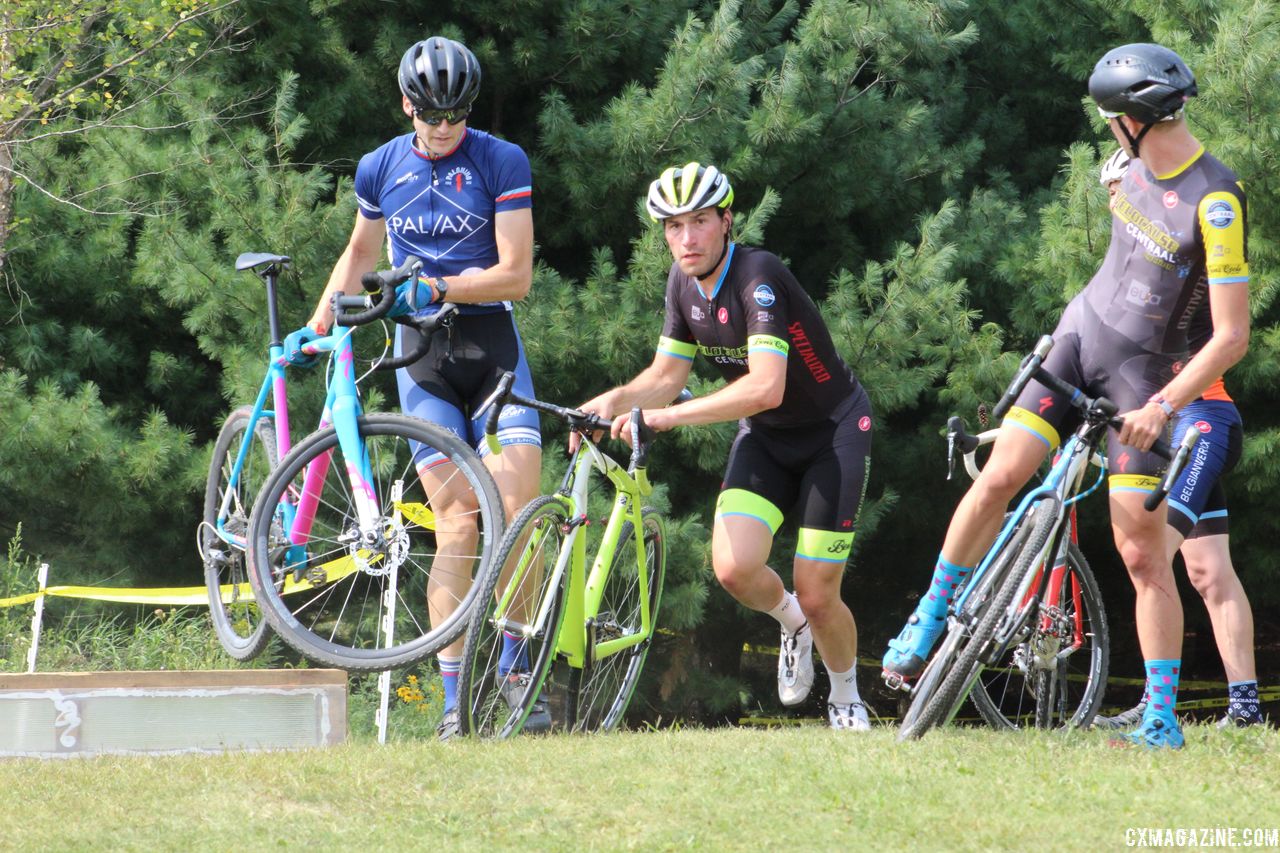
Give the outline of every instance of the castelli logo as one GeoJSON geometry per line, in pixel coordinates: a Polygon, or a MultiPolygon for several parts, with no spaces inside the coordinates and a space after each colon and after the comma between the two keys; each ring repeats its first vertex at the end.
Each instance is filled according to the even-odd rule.
{"type": "Polygon", "coordinates": [[[860,430],[865,432],[869,430],[871,426],[871,421],[868,416],[864,416],[859,420],[858,425],[860,430]]]}
{"type": "Polygon", "coordinates": [[[717,317],[721,324],[727,324],[728,320],[728,313],[726,307],[722,307],[718,310],[717,317]]]}
{"type": "Polygon", "coordinates": [[[1184,365],[1180,360],[1172,365],[1172,372],[1176,375],[1180,373],[1184,366],[1184,365]]]}
{"type": "Polygon", "coordinates": [[[1178,204],[1179,198],[1175,191],[1170,190],[1163,195],[1163,203],[1166,208],[1172,209],[1178,204]]]}
{"type": "Polygon", "coordinates": [[[1195,422],[1194,426],[1203,434],[1207,434],[1212,432],[1212,428],[1211,424],[1202,420],[1195,422]]]}

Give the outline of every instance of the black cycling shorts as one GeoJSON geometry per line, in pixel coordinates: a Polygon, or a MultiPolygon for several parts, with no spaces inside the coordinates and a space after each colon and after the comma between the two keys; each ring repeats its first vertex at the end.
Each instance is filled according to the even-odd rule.
{"type": "MultiPolygon", "coordinates": [[[[458,315],[451,327],[434,330],[431,348],[422,359],[396,372],[401,408],[406,413],[438,424],[450,430],[484,456],[487,452],[483,432],[487,413],[479,410],[506,371],[516,372],[515,391],[523,396],[534,397],[533,385],[521,342],[510,311],[500,311],[495,313],[458,315]]],[[[507,405],[499,422],[498,438],[501,445],[541,444],[538,412],[524,407],[507,405]]],[[[420,332],[410,327],[401,326],[396,353],[410,351],[417,346],[420,332]]],[[[422,470],[444,461],[445,457],[429,447],[414,453],[418,468],[422,470]]]]}
{"type": "Polygon", "coordinates": [[[830,420],[804,427],[770,428],[743,422],[732,446],[716,510],[716,516],[746,516],[758,519],[775,535],[786,515],[791,514],[799,526],[796,557],[844,565],[852,545],[859,508],[864,495],[872,436],[871,405],[865,392],[859,385],[850,401],[830,420]]]}

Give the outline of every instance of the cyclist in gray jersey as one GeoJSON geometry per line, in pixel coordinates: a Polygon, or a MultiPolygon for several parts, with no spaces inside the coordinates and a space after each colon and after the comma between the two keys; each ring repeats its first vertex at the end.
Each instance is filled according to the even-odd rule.
{"type": "MultiPolygon", "coordinates": [[[[1149,747],[1180,747],[1184,741],[1174,713],[1181,664],[1182,612],[1166,545],[1164,513],[1146,513],[1141,504],[1157,484],[1157,463],[1148,452],[1178,409],[1195,400],[1248,350],[1249,323],[1243,192],[1231,172],[1207,154],[1185,124],[1183,106],[1198,90],[1190,69],[1175,52],[1154,44],[1129,44],[1106,53],[1093,68],[1088,89],[1120,146],[1144,165],[1128,171],[1115,198],[1111,242],[1100,271],[1066,309],[1044,367],[1092,395],[1106,395],[1119,405],[1124,427],[1112,433],[1108,446],[1111,517],[1116,544],[1136,590],[1136,622],[1152,700],[1130,742],[1149,747]],[[1187,361],[1186,324],[1203,274],[1213,318],[1213,336],[1200,352],[1187,361]]],[[[943,627],[950,598],[994,540],[1008,504],[1059,441],[1059,430],[1068,427],[1066,405],[1044,387],[1033,383],[1006,418],[988,463],[953,515],[928,591],[882,661],[891,685],[918,675],[943,627]]]]}
{"type": "MultiPolygon", "coordinates": [[[[1178,412],[1173,431],[1176,438],[1190,426],[1202,433],[1191,460],[1170,492],[1168,515],[1170,550],[1181,552],[1189,580],[1203,599],[1210,616],[1216,642],[1228,681],[1227,710],[1219,725],[1254,725],[1262,723],[1254,651],[1253,620],[1249,600],[1233,565],[1229,546],[1227,502],[1221,479],[1238,461],[1242,447],[1242,421],[1236,407],[1220,377],[1196,400],[1178,412]]],[[[1187,328],[1189,351],[1194,356],[1212,339],[1213,321],[1207,298],[1196,301],[1187,328]]],[[[1114,201],[1132,160],[1120,148],[1105,162],[1099,179],[1114,201]]],[[[1094,725],[1106,728],[1130,728],[1140,723],[1149,700],[1145,695],[1138,705],[1112,717],[1097,718],[1094,725]]],[[[1205,293],[1207,280],[1197,282],[1197,294],[1205,293]]]]}

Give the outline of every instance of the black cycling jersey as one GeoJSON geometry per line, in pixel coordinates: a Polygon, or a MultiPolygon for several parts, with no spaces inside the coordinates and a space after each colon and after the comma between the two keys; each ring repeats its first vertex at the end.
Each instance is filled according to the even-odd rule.
{"type": "Polygon", "coordinates": [[[711,359],[728,382],[748,374],[748,353],[758,351],[772,352],[787,359],[786,385],[781,405],[750,417],[752,423],[769,427],[805,426],[840,417],[849,406],[860,386],[851,370],[838,355],[818,309],[788,269],[776,256],[762,249],[730,244],[724,269],[708,298],[694,278],[683,273],[677,264],[672,265],[666,290],[666,319],[657,352],[690,361],[697,351],[711,359]]]}

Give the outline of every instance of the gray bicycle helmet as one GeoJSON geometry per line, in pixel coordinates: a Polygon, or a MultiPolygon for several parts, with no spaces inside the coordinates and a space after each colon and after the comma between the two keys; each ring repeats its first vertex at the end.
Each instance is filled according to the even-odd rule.
{"type": "Polygon", "coordinates": [[[481,79],[481,68],[474,54],[462,44],[453,40],[437,36],[416,43],[405,52],[400,63],[398,77],[400,89],[417,111],[468,108],[478,95],[481,79]]]}
{"type": "Polygon", "coordinates": [[[1199,94],[1194,76],[1186,64],[1174,51],[1156,44],[1137,43],[1122,46],[1107,52],[1096,64],[1088,82],[1088,92],[1108,119],[1122,114],[1148,125],[1175,117],[1189,98],[1199,94]]]}

